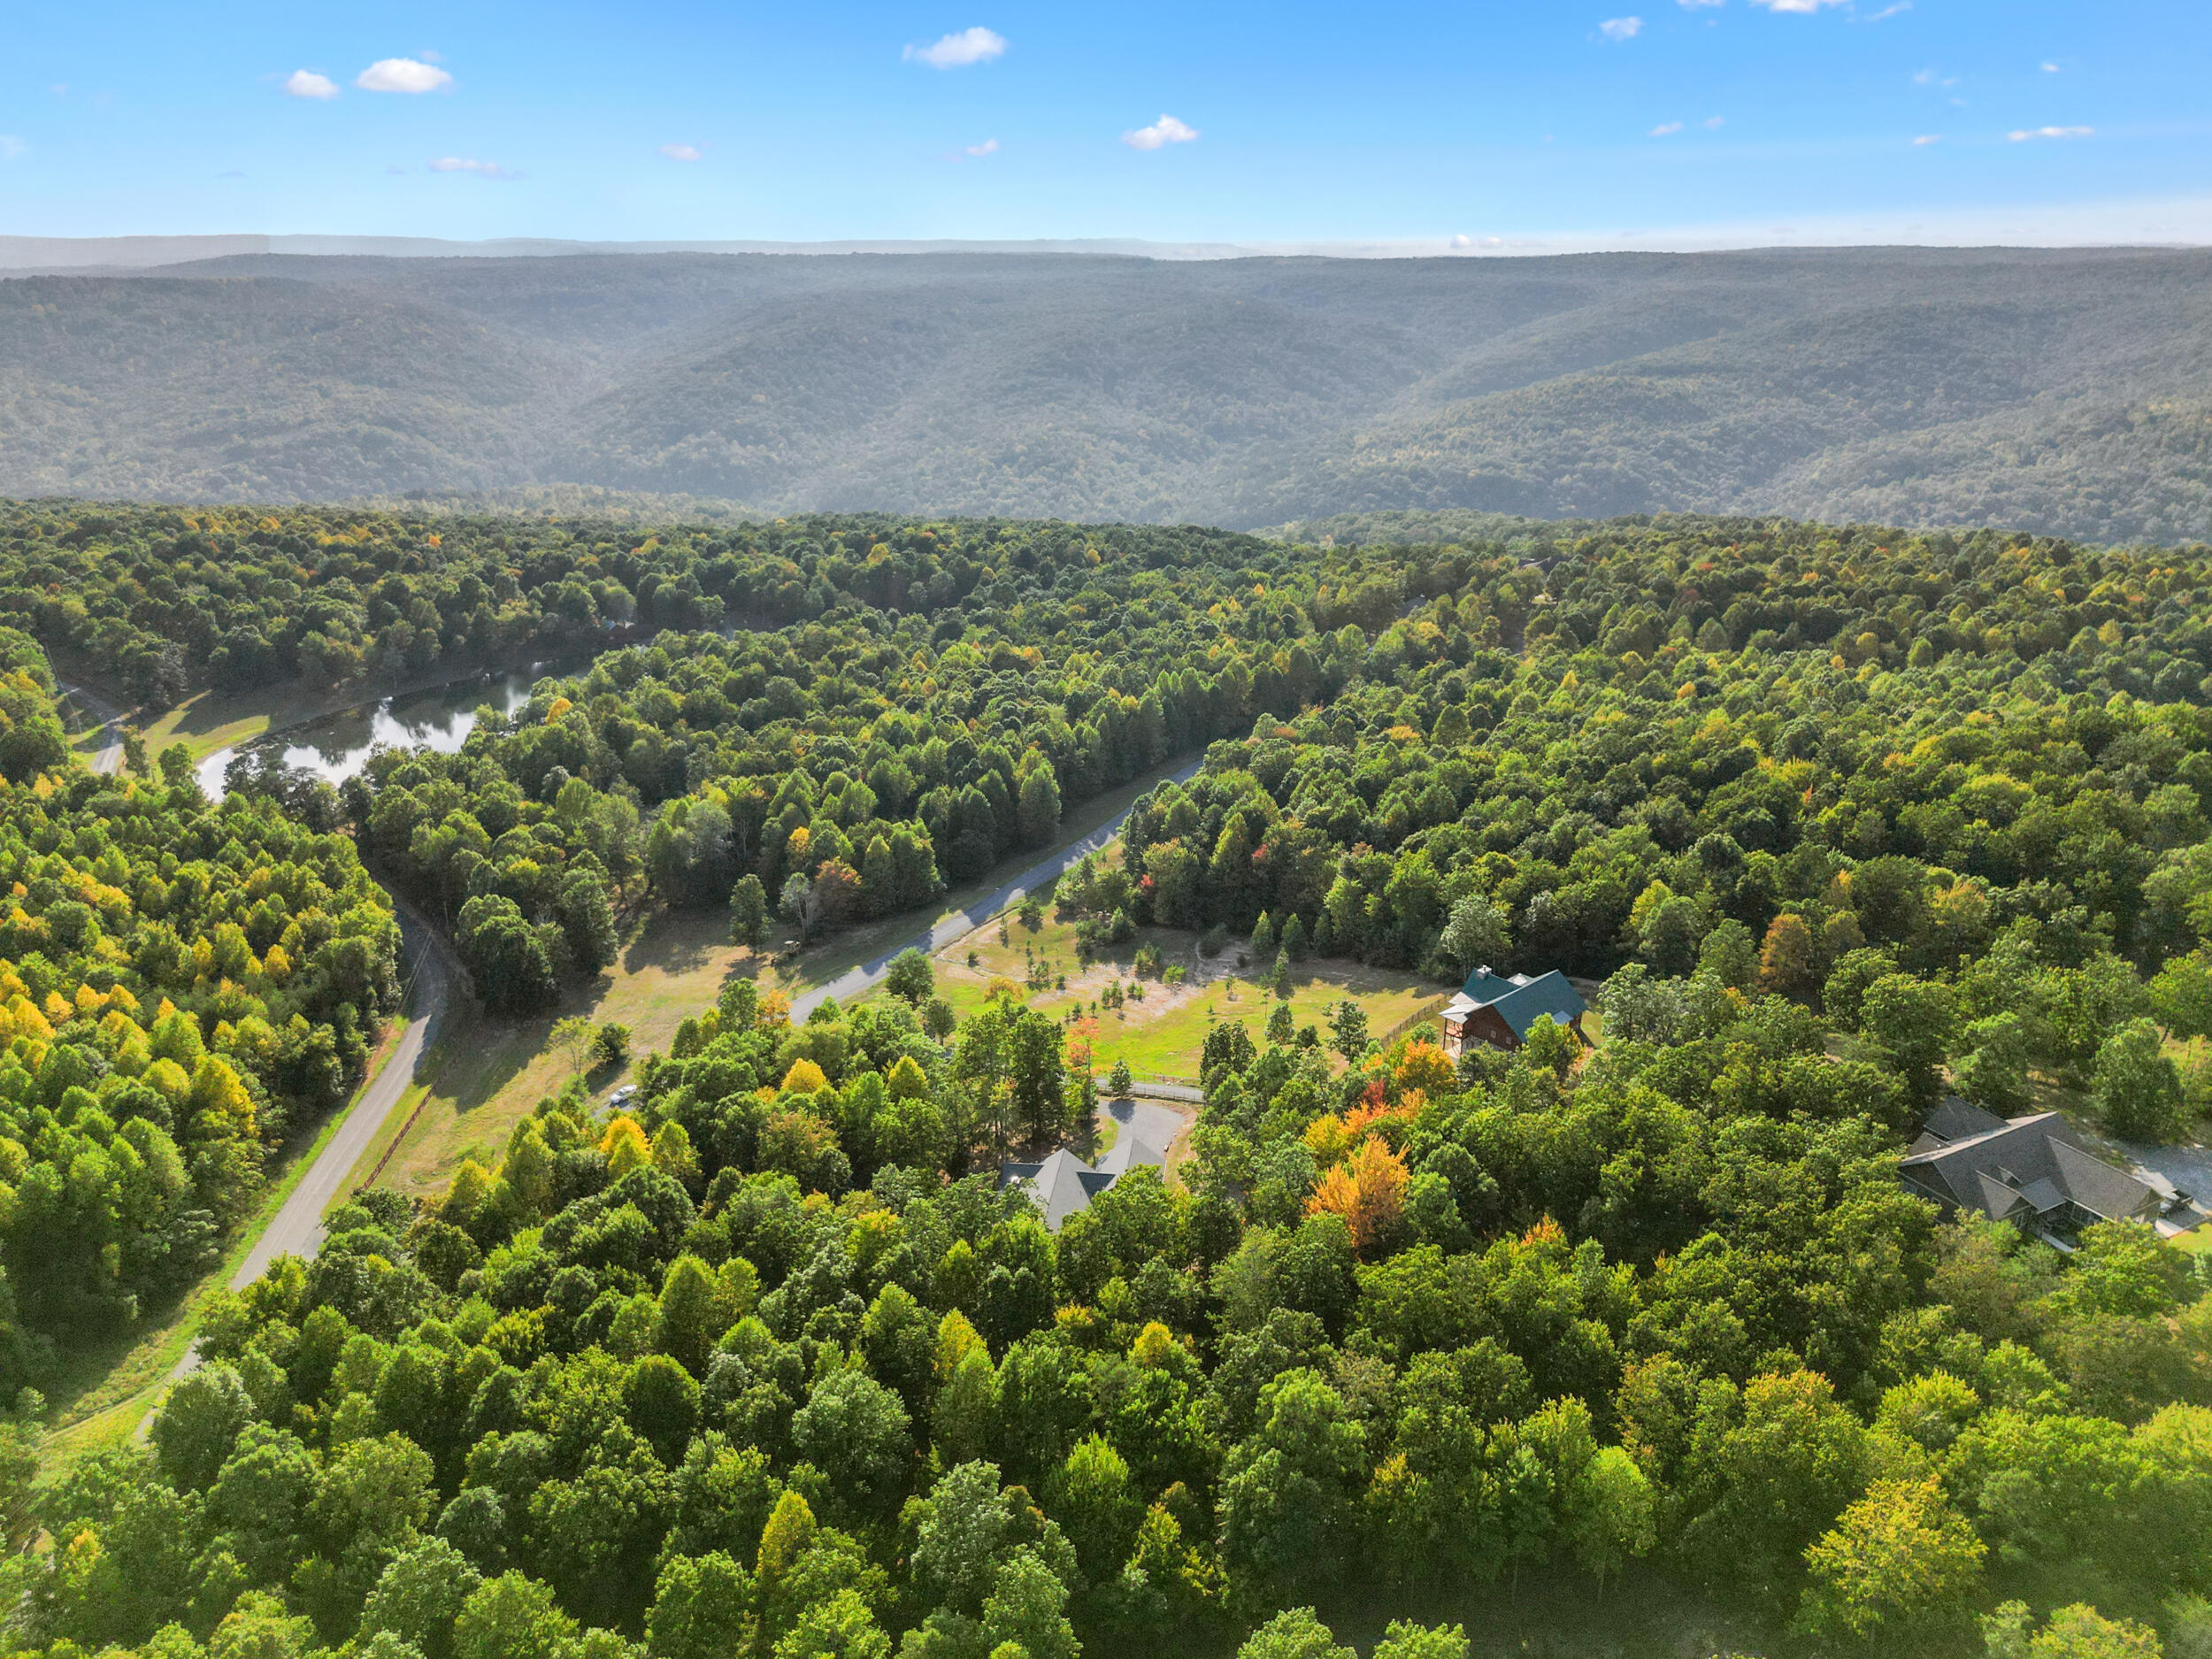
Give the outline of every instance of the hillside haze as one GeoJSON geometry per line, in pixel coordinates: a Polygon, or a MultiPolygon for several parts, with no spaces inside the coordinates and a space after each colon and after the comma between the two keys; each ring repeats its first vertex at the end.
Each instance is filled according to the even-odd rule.
{"type": "Polygon", "coordinates": [[[1850,250],[1523,259],[1160,261],[1106,256],[967,253],[807,257],[672,253],[425,258],[247,255],[134,272],[0,280],[0,492],[275,502],[570,485],[726,499],[763,512],[854,509],[1263,525],[1356,512],[1455,510],[1563,517],[1675,510],[1924,525],[1992,522],[2096,540],[2178,541],[2212,535],[2212,251],[1850,250]]]}

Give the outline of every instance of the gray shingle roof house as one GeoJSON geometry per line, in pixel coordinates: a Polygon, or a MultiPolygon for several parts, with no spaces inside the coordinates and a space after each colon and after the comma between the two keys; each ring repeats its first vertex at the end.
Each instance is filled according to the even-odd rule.
{"type": "Polygon", "coordinates": [[[1133,1123],[1123,1126],[1114,1146],[1094,1164],[1087,1164],[1066,1148],[1057,1150],[1040,1163],[1002,1162],[1000,1179],[1001,1189],[1021,1183],[1041,1212],[1047,1230],[1056,1233],[1067,1217],[1087,1208],[1092,1200],[1130,1168],[1141,1164],[1164,1168],[1167,1148],[1153,1144],[1142,1125],[1133,1123]]]}
{"type": "Polygon", "coordinates": [[[1952,1096],[1940,1102],[1900,1164],[1900,1175],[1909,1187],[1940,1204],[1947,1213],[1964,1210],[2009,1222],[2029,1231],[2064,1236],[2096,1221],[2131,1219],[2155,1225],[2164,1207],[2154,1188],[2085,1149],[2056,1111],[2005,1120],[1952,1096]]]}
{"type": "Polygon", "coordinates": [[[1534,978],[1522,974],[1499,976],[1486,966],[1476,969],[1440,1014],[1445,1054],[1456,1060],[1470,1040],[1509,1051],[1519,1048],[1537,1019],[1547,1015],[1588,1042],[1579,1023],[1588,1003],[1556,969],[1534,978]]]}

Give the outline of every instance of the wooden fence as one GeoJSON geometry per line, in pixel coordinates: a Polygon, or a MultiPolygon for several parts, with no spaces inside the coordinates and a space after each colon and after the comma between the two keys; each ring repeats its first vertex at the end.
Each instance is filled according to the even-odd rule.
{"type": "Polygon", "coordinates": [[[1425,1023],[1433,1020],[1451,1001],[1451,995],[1448,994],[1434,996],[1397,1022],[1379,1038],[1380,1046],[1386,1048],[1394,1042],[1425,1023]]]}

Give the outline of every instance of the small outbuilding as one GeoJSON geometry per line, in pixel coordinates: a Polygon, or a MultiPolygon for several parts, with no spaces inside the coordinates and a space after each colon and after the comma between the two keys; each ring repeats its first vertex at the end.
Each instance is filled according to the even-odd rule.
{"type": "Polygon", "coordinates": [[[1441,1012],[1442,1048],[1447,1056],[1456,1060],[1471,1041],[1509,1052],[1520,1048],[1534,1022],[1544,1016],[1573,1031],[1586,1044],[1589,1041],[1580,1022],[1589,1004],[1557,969],[1535,977],[1521,974],[1500,977],[1486,966],[1477,969],[1441,1012]]]}

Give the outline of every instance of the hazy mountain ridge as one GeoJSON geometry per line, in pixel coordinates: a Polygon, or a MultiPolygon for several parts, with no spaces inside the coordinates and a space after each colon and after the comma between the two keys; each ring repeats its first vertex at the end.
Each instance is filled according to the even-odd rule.
{"type": "Polygon", "coordinates": [[[2001,521],[2105,541],[2212,537],[2212,252],[1847,250],[1843,251],[1370,262],[1267,257],[1191,264],[1079,254],[638,255],[411,258],[245,253],[137,275],[0,280],[0,492],[273,501],[568,486],[730,500],[765,512],[848,508],[1263,524],[1351,511],[1462,509],[1555,518],[1673,510],[1931,523],[2001,521]]]}

